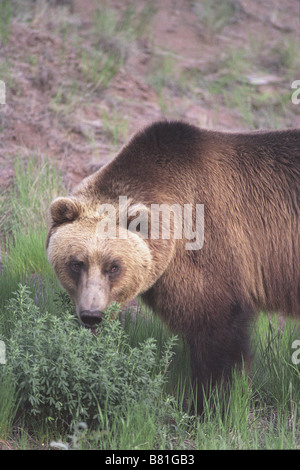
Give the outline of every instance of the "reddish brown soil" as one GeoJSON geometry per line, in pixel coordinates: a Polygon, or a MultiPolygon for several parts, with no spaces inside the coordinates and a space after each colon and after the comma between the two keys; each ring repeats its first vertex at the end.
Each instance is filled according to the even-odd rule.
{"type": "MultiPolygon", "coordinates": [[[[31,2],[22,10],[11,16],[7,41],[0,46],[0,76],[6,82],[6,105],[0,105],[0,185],[5,189],[13,177],[13,159],[17,156],[27,159],[34,154],[46,156],[56,162],[62,170],[67,184],[72,186],[110,158],[131,134],[146,124],[160,118],[181,119],[205,127],[221,129],[246,129],[250,127],[241,117],[240,109],[229,105],[219,93],[214,95],[208,88],[222,75],[225,53],[252,48],[253,67],[248,63],[248,69],[254,77],[264,77],[264,84],[256,86],[256,93],[265,97],[265,106],[281,93],[286,94],[291,91],[291,82],[300,78],[300,72],[296,60],[290,59],[292,73],[287,74],[280,52],[291,51],[285,44],[294,44],[299,38],[299,2],[292,0],[267,0],[263,2],[256,0],[237,0],[234,15],[220,30],[210,32],[196,14],[195,2],[188,0],[152,0],[156,13],[149,19],[150,27],[127,48],[126,59],[106,88],[94,90],[82,71],[82,55],[78,53],[77,38],[84,49],[95,47],[95,35],[91,36],[96,9],[107,5],[119,14],[129,5],[129,0],[96,1],[90,0],[31,2]],[[149,79],[156,58],[158,70],[165,56],[171,58],[175,78],[165,85],[161,97],[149,79]],[[125,126],[113,143],[112,133],[105,128],[104,115],[114,128],[125,126]],[[186,77],[184,88],[176,86],[176,80],[183,73],[192,80],[192,93],[186,77]],[[77,85],[70,104],[65,90],[73,84],[77,85]]],[[[299,109],[288,100],[278,119],[278,127],[296,127],[300,125],[299,109]]],[[[138,10],[145,4],[144,0],[138,3],[138,10]]],[[[299,55],[299,48],[293,52],[299,55]]],[[[99,48],[104,47],[100,41],[99,48]]]]}

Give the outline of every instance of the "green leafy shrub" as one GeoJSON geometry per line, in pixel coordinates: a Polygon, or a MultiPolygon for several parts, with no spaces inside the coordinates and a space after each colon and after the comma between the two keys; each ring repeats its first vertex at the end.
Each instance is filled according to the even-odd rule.
{"type": "Polygon", "coordinates": [[[17,319],[10,337],[6,340],[7,362],[0,372],[12,375],[17,386],[22,408],[32,415],[47,421],[74,423],[83,420],[98,423],[102,410],[108,414],[121,413],[140,401],[147,402],[153,405],[161,394],[166,378],[166,371],[172,354],[175,338],[170,338],[166,343],[161,358],[157,360],[157,346],[154,338],[149,338],[136,347],[131,347],[119,321],[110,319],[112,311],[108,311],[101,325],[101,330],[97,335],[93,335],[90,330],[80,327],[74,315],[68,306],[61,316],[42,312],[34,303],[26,286],[20,285],[6,306],[12,317],[17,319]]]}

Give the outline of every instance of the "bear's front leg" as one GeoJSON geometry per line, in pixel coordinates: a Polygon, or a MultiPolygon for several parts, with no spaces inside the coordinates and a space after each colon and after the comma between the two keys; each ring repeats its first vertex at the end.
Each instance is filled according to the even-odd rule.
{"type": "MultiPolygon", "coordinates": [[[[236,304],[230,308],[229,315],[223,314],[219,317],[220,321],[211,324],[207,322],[199,322],[191,331],[187,338],[189,343],[192,375],[194,389],[197,393],[197,410],[197,414],[202,414],[203,410],[204,398],[209,399],[209,393],[216,387],[222,387],[222,392],[226,394],[230,392],[230,388],[233,371],[235,367],[241,368],[244,363],[246,368],[250,364],[251,358],[249,344],[249,312],[243,311],[236,304]]],[[[217,318],[208,316],[205,318],[217,318]]]]}

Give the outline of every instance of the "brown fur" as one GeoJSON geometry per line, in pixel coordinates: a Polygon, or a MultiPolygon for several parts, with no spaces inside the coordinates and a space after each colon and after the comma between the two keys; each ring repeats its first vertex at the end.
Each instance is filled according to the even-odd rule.
{"type": "Polygon", "coordinates": [[[74,299],[79,316],[82,309],[101,311],[113,300],[127,301],[138,294],[174,331],[183,333],[187,338],[190,346],[193,377],[201,389],[211,380],[215,384],[222,377],[229,380],[233,366],[249,358],[248,335],[249,322],[259,310],[275,311],[296,316],[300,313],[299,203],[300,199],[300,130],[242,133],[224,133],[204,130],[179,122],[158,122],[138,133],[120,152],[113,161],[82,182],[70,198],[61,198],[51,203],[52,223],[47,240],[48,256],[62,284],[74,299]],[[100,203],[111,202],[117,206],[119,195],[130,197],[133,203],[148,206],[152,204],[204,204],[205,221],[204,244],[202,250],[190,251],[185,250],[186,240],[151,240],[143,240],[137,233],[129,240],[98,240],[94,230],[100,217],[96,210],[100,203]],[[84,262],[84,272],[76,279],[70,275],[68,264],[72,257],[81,257],[84,262]],[[108,259],[119,261],[121,268],[117,277],[110,279],[103,267],[108,259]]]}

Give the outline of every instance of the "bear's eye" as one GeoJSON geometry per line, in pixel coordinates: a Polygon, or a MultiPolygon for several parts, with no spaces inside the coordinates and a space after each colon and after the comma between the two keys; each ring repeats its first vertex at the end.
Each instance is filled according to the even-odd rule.
{"type": "Polygon", "coordinates": [[[118,272],[119,268],[118,265],[115,265],[111,266],[108,272],[110,273],[108,274],[113,274],[117,272],[118,272]]]}
{"type": "Polygon", "coordinates": [[[72,261],[70,264],[70,266],[71,270],[75,273],[80,273],[83,267],[83,262],[77,261],[72,261]]]}

